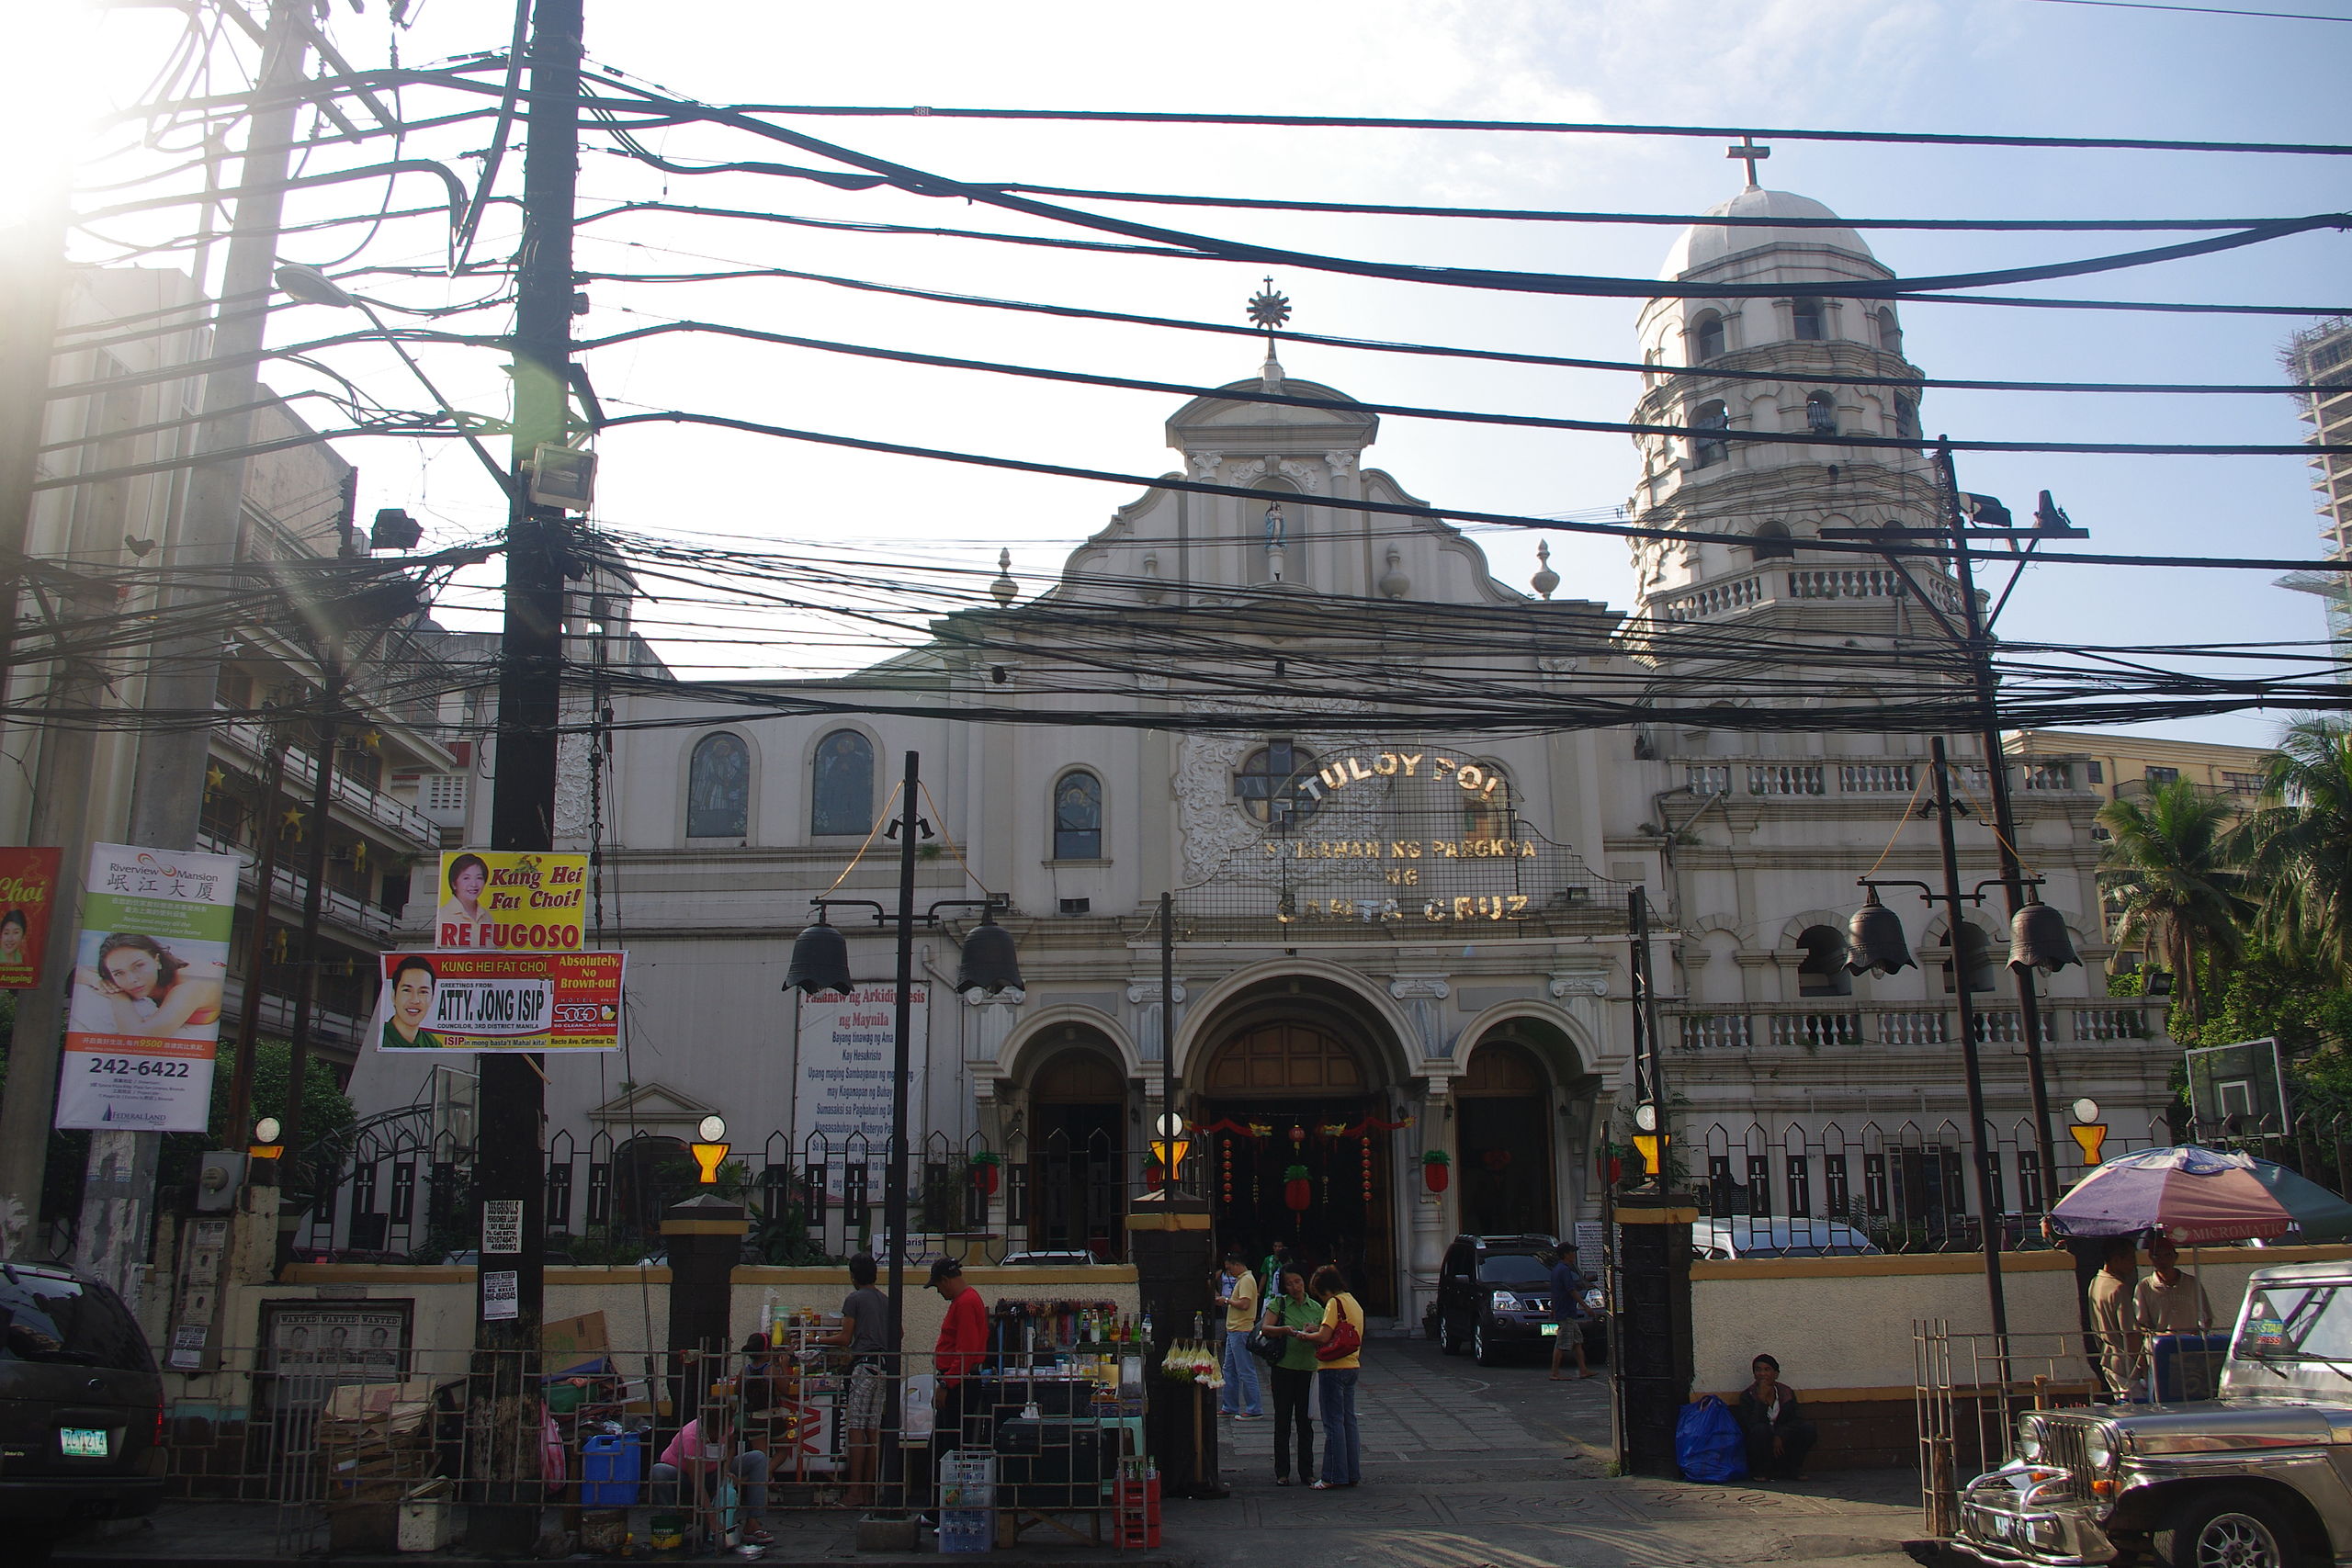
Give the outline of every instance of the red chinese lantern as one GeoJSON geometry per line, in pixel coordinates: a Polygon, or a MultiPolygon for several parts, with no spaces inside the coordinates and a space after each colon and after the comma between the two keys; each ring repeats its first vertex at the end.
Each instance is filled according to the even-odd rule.
{"type": "Polygon", "coordinates": [[[1311,1182],[1307,1169],[1304,1165],[1295,1164],[1287,1167],[1284,1173],[1285,1181],[1284,1193],[1285,1203],[1293,1212],[1303,1213],[1308,1209],[1312,1202],[1311,1182]]]}
{"type": "Polygon", "coordinates": [[[1447,1190],[1450,1180],[1450,1156],[1442,1150],[1430,1149],[1425,1152],[1422,1157],[1422,1167],[1425,1187],[1430,1193],[1442,1193],[1447,1190]]]}
{"type": "Polygon", "coordinates": [[[1489,1148],[1483,1153],[1482,1161],[1486,1168],[1491,1171],[1500,1172],[1511,1163],[1511,1154],[1508,1149],[1489,1148]]]}
{"type": "Polygon", "coordinates": [[[992,1154],[982,1154],[973,1156],[969,1168],[971,1182],[984,1199],[993,1197],[999,1189],[1001,1179],[1000,1157],[992,1154]]]}

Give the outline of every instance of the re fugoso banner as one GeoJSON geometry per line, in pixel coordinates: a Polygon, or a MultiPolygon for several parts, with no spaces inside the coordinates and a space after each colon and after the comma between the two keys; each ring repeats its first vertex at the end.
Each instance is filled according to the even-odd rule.
{"type": "Polygon", "coordinates": [[[382,984],[374,1021],[380,1051],[558,1052],[617,1051],[627,954],[611,951],[537,953],[440,949],[380,954],[382,984]]]}
{"type": "Polygon", "coordinates": [[[583,853],[471,850],[444,852],[434,942],[441,950],[574,953],[583,946],[587,856],[583,853]]]}
{"type": "Polygon", "coordinates": [[[62,1129],[205,1132],[241,862],[231,856],[98,844],[92,847],[78,937],[55,1125],[62,1129]]]}

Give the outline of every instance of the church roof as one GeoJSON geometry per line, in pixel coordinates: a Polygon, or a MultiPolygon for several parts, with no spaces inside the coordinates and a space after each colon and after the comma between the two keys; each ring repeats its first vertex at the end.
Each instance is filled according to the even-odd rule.
{"type": "MultiPolygon", "coordinates": [[[[1859,233],[1846,227],[1769,227],[1758,225],[1721,226],[1700,224],[1684,230],[1657,275],[1661,280],[1676,280],[1739,254],[1775,245],[1843,251],[1874,264],[1877,260],[1859,233]]],[[[1711,209],[1706,216],[1837,219],[1838,215],[1823,204],[1797,194],[1749,186],[1734,197],[1711,209]]]]}

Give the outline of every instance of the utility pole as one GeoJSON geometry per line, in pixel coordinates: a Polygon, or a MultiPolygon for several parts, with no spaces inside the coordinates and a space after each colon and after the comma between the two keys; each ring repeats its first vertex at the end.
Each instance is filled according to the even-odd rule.
{"type": "Polygon", "coordinates": [[[272,926],[271,917],[286,749],[290,743],[285,715],[271,714],[262,731],[270,753],[256,820],[258,856],[256,870],[257,901],[251,930],[238,1035],[223,1134],[232,1144],[248,1133],[252,1122],[251,1094],[261,1005],[265,996],[264,974],[272,926]]]}
{"type": "MultiPolygon", "coordinates": [[[[243,186],[224,270],[210,352],[223,362],[206,376],[203,418],[196,432],[197,453],[170,569],[181,581],[162,594],[160,607],[186,611],[228,592],[241,532],[245,465],[242,457],[208,457],[248,444],[288,166],[308,50],[307,0],[273,0],[240,180],[243,186]]],[[[100,1131],[92,1133],[76,1261],[133,1301],[149,1227],[161,1134],[100,1131]]],[[[194,847],[209,747],[209,728],[190,724],[142,736],[126,842],[152,848],[184,850],[194,847]]],[[[196,716],[211,709],[218,680],[220,639],[217,630],[202,629],[159,639],[152,652],[142,706],[153,715],[196,716]]]]}
{"type": "MultiPolygon", "coordinates": [[[[301,1151],[303,1091],[321,967],[318,933],[322,918],[329,843],[329,827],[341,704],[346,677],[343,633],[338,629],[325,633],[322,675],[321,709],[313,730],[315,752],[310,822],[311,837],[302,904],[294,1009],[289,1035],[289,1057],[286,1104],[280,1113],[283,1147],[280,1181],[294,1178],[301,1151]]],[[[290,1261],[291,1243],[301,1216],[299,1199],[293,1210],[280,1209],[277,1256],[280,1264],[290,1261]]],[[[237,1137],[240,1131],[232,1124],[227,1135],[237,1137]]]]}
{"type": "MultiPolygon", "coordinates": [[[[1948,441],[1939,441],[1937,460],[1945,483],[1946,511],[1962,605],[1965,648],[1977,700],[1979,730],[1985,761],[1998,856],[2008,911],[2013,921],[2026,900],[2022,866],[2015,849],[2016,829],[1997,705],[1997,677],[1993,669],[1990,643],[1974,587],[1965,517],[1962,513],[1952,455],[1948,441]]],[[[2043,1048],[2044,1026],[2031,969],[2013,968],[2018,996],[2044,1210],[2056,1201],[2056,1168],[2043,1048]]]]}
{"type": "MultiPolygon", "coordinates": [[[[514,365],[515,401],[491,847],[502,851],[548,851],[553,842],[568,523],[563,509],[532,504],[529,467],[537,446],[567,441],[573,290],[572,256],[583,0],[535,0],[529,50],[530,85],[514,365]]],[[[486,1483],[474,1500],[469,1541],[477,1551],[526,1551],[536,1537],[540,1486],[537,1359],[543,1313],[545,1238],[544,1078],[539,1055],[491,1053],[481,1055],[477,1145],[478,1233],[488,1240],[486,1204],[520,1205],[521,1253],[479,1255],[472,1430],[488,1439],[486,1483]],[[492,1274],[513,1273],[513,1295],[489,1293],[492,1274]]]]}

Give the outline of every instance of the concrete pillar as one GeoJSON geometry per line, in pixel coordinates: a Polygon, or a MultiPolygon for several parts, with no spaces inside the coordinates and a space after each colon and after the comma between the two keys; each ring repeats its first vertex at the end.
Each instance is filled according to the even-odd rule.
{"type": "Polygon", "coordinates": [[[1146,1449],[1158,1458],[1165,1496],[1222,1499],[1230,1494],[1219,1480],[1216,1397],[1194,1385],[1170,1382],[1159,1376],[1160,1359],[1173,1340],[1189,1337],[1194,1314],[1206,1314],[1214,1305],[1209,1280],[1216,1269],[1206,1199],[1148,1193],[1133,1203],[1126,1219],[1142,1312],[1153,1320],[1154,1340],[1145,1350],[1147,1393],[1146,1449]]]}
{"type": "Polygon", "coordinates": [[[1615,1205],[1617,1269],[1611,1291],[1616,1374],[1618,1461],[1627,1473],[1671,1477],[1678,1474],[1674,1443],[1676,1423],[1690,1396],[1694,1374],[1690,1272],[1691,1227],[1698,1212],[1694,1197],[1687,1193],[1659,1191],[1620,1195],[1615,1205]]]}
{"type": "Polygon", "coordinates": [[[704,1354],[722,1354],[731,1348],[731,1279],[749,1224],[742,1206],[706,1192],[670,1207],[663,1215],[661,1229],[667,1250],[671,1275],[668,1314],[668,1346],[675,1420],[681,1425],[696,1416],[717,1374],[707,1374],[697,1364],[704,1354]]]}

